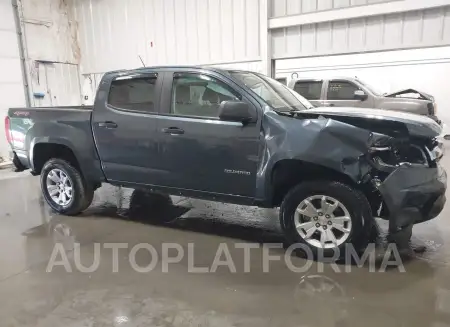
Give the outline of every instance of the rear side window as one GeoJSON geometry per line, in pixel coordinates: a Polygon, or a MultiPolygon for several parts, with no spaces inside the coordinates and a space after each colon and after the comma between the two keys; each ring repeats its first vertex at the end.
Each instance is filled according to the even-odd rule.
{"type": "Polygon", "coordinates": [[[305,98],[309,100],[320,100],[323,82],[321,81],[297,81],[294,87],[294,90],[305,98]]]}
{"type": "Polygon", "coordinates": [[[155,99],[156,93],[155,91],[157,76],[143,76],[141,77],[119,77],[112,82],[108,99],[108,104],[112,106],[121,109],[154,112],[156,111],[155,104],[155,99]]]}
{"type": "Polygon", "coordinates": [[[346,81],[330,81],[329,83],[327,97],[328,100],[353,100],[355,99],[354,94],[355,91],[361,89],[354,84],[346,81]]]}
{"type": "Polygon", "coordinates": [[[223,82],[209,76],[198,74],[182,74],[174,78],[172,98],[172,114],[184,116],[191,116],[219,118],[219,107],[222,101],[238,101],[241,97],[236,92],[223,82]]]}

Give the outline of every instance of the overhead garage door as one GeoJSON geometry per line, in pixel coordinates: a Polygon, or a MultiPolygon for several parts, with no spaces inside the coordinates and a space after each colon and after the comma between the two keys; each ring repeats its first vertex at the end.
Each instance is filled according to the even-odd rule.
{"type": "MultiPolygon", "coordinates": [[[[438,116],[450,126],[450,97],[446,88],[447,81],[450,74],[450,9],[448,2],[435,0],[419,2],[415,0],[385,1],[375,4],[369,0],[360,0],[360,7],[348,8],[328,8],[335,12],[298,13],[299,25],[292,25],[292,13],[285,7],[280,14],[286,16],[285,20],[279,17],[280,9],[274,11],[273,26],[281,26],[286,22],[286,27],[272,29],[272,56],[276,61],[276,77],[291,79],[292,73],[297,73],[299,77],[323,78],[336,76],[347,77],[356,77],[378,89],[381,93],[394,91],[406,88],[413,88],[435,96],[438,107],[438,116]],[[395,6],[399,11],[395,13],[389,13],[395,6]],[[339,19],[348,13],[349,19],[339,19]],[[386,14],[373,15],[377,11],[386,14]],[[435,7],[424,7],[433,3],[435,7]],[[423,5],[424,9],[418,9],[418,5],[423,5]],[[309,24],[301,22],[316,22],[309,24]],[[326,21],[327,16],[332,20],[326,21]]],[[[354,3],[343,0],[339,3],[354,3]]],[[[289,3],[294,3],[298,0],[294,0],[289,3]]]]}
{"type": "Polygon", "coordinates": [[[277,62],[277,77],[285,77],[289,80],[293,77],[309,78],[356,77],[373,88],[380,94],[392,92],[408,88],[412,88],[433,95],[436,99],[438,115],[446,124],[450,125],[450,97],[448,89],[448,82],[450,74],[450,46],[441,48],[436,48],[381,52],[366,54],[357,54],[328,57],[314,57],[310,58],[281,60],[277,62]]]}
{"type": "Polygon", "coordinates": [[[7,108],[15,106],[25,106],[25,98],[20,59],[17,36],[11,1],[9,0],[0,0],[0,96],[0,112],[1,116],[0,129],[0,155],[3,160],[9,160],[8,156],[9,148],[5,138],[5,134],[3,120],[7,113],[7,108]]]}

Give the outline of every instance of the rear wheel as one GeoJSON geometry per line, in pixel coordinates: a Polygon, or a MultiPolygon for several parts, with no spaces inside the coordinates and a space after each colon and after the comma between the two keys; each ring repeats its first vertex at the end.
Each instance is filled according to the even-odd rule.
{"type": "Polygon", "coordinates": [[[336,251],[342,258],[346,244],[352,244],[356,250],[360,250],[366,246],[369,239],[368,233],[371,229],[373,220],[369,203],[364,195],[359,191],[354,189],[343,183],[330,181],[315,181],[302,183],[293,188],[285,197],[280,209],[280,222],[283,230],[289,242],[306,244],[316,256],[319,252],[327,256],[335,255],[336,251]]]}
{"type": "Polygon", "coordinates": [[[41,172],[41,188],[46,201],[52,209],[59,213],[69,215],[74,215],[78,214],[87,208],[91,203],[93,198],[94,190],[85,183],[79,171],[68,162],[61,159],[49,159],[44,165],[41,172]]]}

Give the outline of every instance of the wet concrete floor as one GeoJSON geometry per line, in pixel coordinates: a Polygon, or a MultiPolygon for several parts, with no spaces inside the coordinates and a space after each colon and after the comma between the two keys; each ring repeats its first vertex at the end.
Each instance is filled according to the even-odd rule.
{"type": "MultiPolygon", "coordinates": [[[[90,327],[117,326],[332,326],[450,326],[450,242],[449,205],[437,219],[414,227],[415,242],[424,241],[428,247],[425,253],[405,264],[405,274],[393,268],[383,272],[371,272],[370,266],[352,267],[348,273],[341,264],[339,272],[329,264],[310,262],[296,255],[288,256],[295,267],[311,266],[307,272],[290,271],[284,259],[271,262],[265,273],[262,247],[251,249],[247,267],[243,248],[236,248],[236,244],[265,244],[282,242],[276,210],[251,208],[178,198],[173,198],[174,206],[148,210],[148,203],[130,190],[105,185],[96,192],[93,205],[79,217],[65,217],[52,213],[40,195],[39,178],[26,174],[12,175],[8,173],[0,182],[0,326],[90,327]],[[130,263],[131,248],[140,243],[150,243],[159,259],[149,272],[135,271],[130,263]],[[211,269],[220,244],[225,244],[236,269],[235,273],[223,266],[210,273],[189,272],[192,267],[211,269]],[[167,264],[168,272],[164,272],[163,243],[179,243],[185,253],[180,262],[167,264]],[[56,244],[60,244],[57,261],[66,263],[65,267],[61,264],[46,272],[56,244]],[[86,267],[97,261],[99,267],[92,272],[82,272],[76,265],[77,253],[86,267]],[[121,243],[128,249],[119,249],[116,262],[111,249],[104,245],[121,243]],[[193,255],[188,258],[189,248],[193,255]]],[[[154,257],[146,250],[141,249],[133,256],[138,267],[147,267],[154,257]]],[[[285,256],[285,249],[270,249],[271,255],[285,256]]],[[[443,161],[450,172],[450,156],[443,161]]],[[[167,253],[173,257],[178,253],[173,249],[167,253]]],[[[386,230],[386,224],[381,223],[381,229],[386,230]]]]}

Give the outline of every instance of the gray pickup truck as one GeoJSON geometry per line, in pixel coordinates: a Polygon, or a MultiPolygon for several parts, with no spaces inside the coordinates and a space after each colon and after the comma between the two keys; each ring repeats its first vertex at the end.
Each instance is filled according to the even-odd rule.
{"type": "Polygon", "coordinates": [[[435,100],[431,95],[412,89],[407,89],[392,93],[387,93],[383,94],[377,91],[372,87],[356,78],[344,77],[335,77],[327,79],[312,79],[308,78],[300,79],[292,79],[289,84],[289,87],[297,92],[312,103],[315,107],[352,107],[371,108],[402,111],[428,116],[440,124],[441,122],[436,115],[437,110],[435,100]]]}
{"type": "Polygon", "coordinates": [[[441,153],[437,138],[441,127],[427,117],[391,111],[377,111],[375,115],[370,111],[351,108],[329,111],[325,108],[313,108],[309,102],[279,82],[258,73],[201,67],[149,67],[133,70],[106,73],[99,86],[93,107],[11,108],[5,120],[6,135],[14,155],[14,163],[18,171],[30,169],[33,175],[40,175],[42,192],[49,205],[58,213],[70,215],[78,214],[90,205],[95,190],[104,183],[156,192],[238,204],[265,207],[280,207],[280,224],[288,241],[294,243],[302,242],[313,250],[334,251],[349,243],[363,248],[374,225],[374,214],[399,225],[419,223],[437,217],[445,204],[446,174],[439,164],[441,153]]]}

